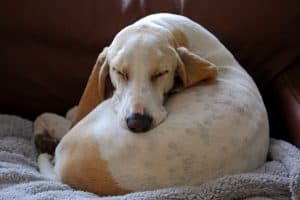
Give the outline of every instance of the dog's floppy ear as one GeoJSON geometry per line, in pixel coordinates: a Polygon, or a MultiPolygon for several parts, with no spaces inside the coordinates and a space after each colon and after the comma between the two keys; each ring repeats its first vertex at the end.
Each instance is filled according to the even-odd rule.
{"type": "Polygon", "coordinates": [[[109,76],[109,66],[106,57],[108,47],[105,47],[98,57],[98,58],[89,77],[88,81],[82,96],[80,100],[74,121],[71,123],[74,125],[91,111],[99,104],[104,100],[107,98],[108,93],[109,93],[113,92],[107,90],[112,90],[111,85],[112,85],[109,76]]]}
{"type": "Polygon", "coordinates": [[[186,48],[184,47],[179,47],[176,49],[178,56],[178,62],[177,75],[180,80],[175,80],[175,84],[173,90],[173,91],[177,91],[181,89],[189,87],[194,85],[201,81],[203,81],[212,82],[216,80],[217,74],[217,70],[215,65],[200,56],[193,53],[186,48]]]}

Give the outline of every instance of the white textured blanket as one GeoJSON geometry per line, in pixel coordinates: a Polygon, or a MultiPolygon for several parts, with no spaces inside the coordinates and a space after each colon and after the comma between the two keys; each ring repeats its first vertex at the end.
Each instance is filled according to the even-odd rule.
{"type": "Polygon", "coordinates": [[[295,147],[283,141],[272,139],[269,150],[270,160],[254,172],[228,176],[198,186],[190,187],[181,187],[127,194],[123,196],[109,197],[100,197],[90,193],[79,191],[75,191],[68,186],[61,183],[48,180],[38,172],[36,163],[37,153],[31,140],[32,130],[32,122],[15,116],[4,115],[0,115],[0,199],[93,199],[189,199],[251,199],[255,198],[264,199],[292,199],[296,200],[300,199],[300,151],[295,147]]]}

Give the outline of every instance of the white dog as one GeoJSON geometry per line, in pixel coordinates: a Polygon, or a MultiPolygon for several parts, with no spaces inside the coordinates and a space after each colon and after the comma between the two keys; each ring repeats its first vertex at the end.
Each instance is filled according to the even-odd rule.
{"type": "Polygon", "coordinates": [[[265,108],[260,95],[253,81],[224,46],[210,33],[198,24],[185,17],[171,14],[155,14],[146,17],[125,28],[118,33],[109,47],[105,48],[98,58],[78,107],[73,127],[62,139],[56,149],[53,168],[48,154],[41,154],[39,158],[40,171],[48,177],[59,180],[76,188],[102,194],[120,194],[132,191],[138,191],[180,185],[195,185],[224,175],[252,170],[261,165],[265,160],[268,148],[268,121],[265,108]],[[174,90],[179,92],[168,97],[174,90]]]}

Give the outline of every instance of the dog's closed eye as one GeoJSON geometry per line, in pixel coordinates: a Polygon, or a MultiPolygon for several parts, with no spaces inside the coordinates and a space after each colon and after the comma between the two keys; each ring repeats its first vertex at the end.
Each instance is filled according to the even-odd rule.
{"type": "Polygon", "coordinates": [[[170,71],[167,70],[166,70],[159,72],[154,74],[154,75],[151,76],[151,81],[155,81],[156,80],[164,75],[165,75],[170,71]]]}
{"type": "Polygon", "coordinates": [[[114,67],[113,66],[113,71],[115,71],[123,80],[128,81],[129,79],[128,73],[127,72],[123,72],[119,70],[118,70],[114,67]]]}

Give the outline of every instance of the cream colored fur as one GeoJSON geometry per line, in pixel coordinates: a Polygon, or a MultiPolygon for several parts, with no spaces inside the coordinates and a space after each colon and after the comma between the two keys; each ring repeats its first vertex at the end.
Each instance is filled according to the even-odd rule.
{"type": "Polygon", "coordinates": [[[56,178],[74,187],[102,194],[119,194],[128,192],[154,189],[179,185],[195,185],[225,175],[253,170],[263,164],[266,158],[269,140],[268,131],[269,131],[267,115],[262,99],[254,82],[232,55],[214,36],[201,26],[185,17],[169,14],[155,14],[144,18],[124,29],[118,34],[110,46],[100,56],[94,68],[93,73],[100,73],[100,87],[94,85],[99,82],[91,76],[74,121],[79,121],[62,139],[56,150],[54,159],[55,163],[53,170],[48,156],[43,154],[39,157],[39,165],[41,172],[52,178],[56,178]],[[139,106],[145,107],[155,119],[155,126],[146,133],[136,134],[129,131],[124,124],[124,117],[133,110],[139,110],[139,106]],[[175,73],[180,73],[182,85],[174,89],[182,91],[172,95],[163,105],[163,93],[172,89],[175,73]],[[110,77],[112,83],[116,89],[112,97],[106,100],[104,93],[106,76],[110,77]],[[203,71],[192,71],[196,68],[188,69],[187,65],[193,65],[194,57],[199,65],[199,58],[204,62],[207,69],[203,71]],[[151,75],[168,69],[168,74],[162,76],[155,86],[148,80],[151,75]],[[198,84],[200,80],[215,79],[215,66],[217,67],[218,75],[216,82],[198,84]],[[131,36],[136,33],[140,36],[146,35],[140,40],[131,36]],[[124,80],[124,74],[130,77],[131,82],[124,80]],[[157,37],[158,31],[161,35],[157,37]]]}

